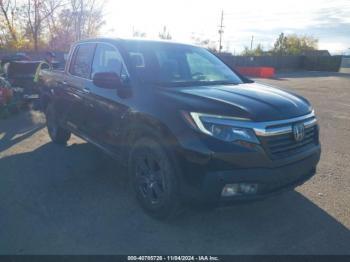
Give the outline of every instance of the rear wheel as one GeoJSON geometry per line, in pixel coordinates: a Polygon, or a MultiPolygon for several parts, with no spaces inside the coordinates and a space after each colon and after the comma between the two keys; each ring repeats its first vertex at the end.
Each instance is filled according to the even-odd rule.
{"type": "Polygon", "coordinates": [[[56,117],[54,106],[51,104],[47,107],[46,114],[46,122],[48,133],[51,139],[54,143],[61,144],[65,145],[70,138],[71,134],[70,132],[66,130],[59,126],[56,117]]]}
{"type": "Polygon", "coordinates": [[[129,169],[132,185],[135,191],[137,199],[143,209],[152,216],[159,219],[167,219],[173,217],[178,214],[181,209],[180,197],[179,196],[179,183],[177,173],[178,169],[175,162],[168,151],[164,148],[152,137],[145,137],[137,140],[134,145],[130,153],[129,162],[129,169]]]}

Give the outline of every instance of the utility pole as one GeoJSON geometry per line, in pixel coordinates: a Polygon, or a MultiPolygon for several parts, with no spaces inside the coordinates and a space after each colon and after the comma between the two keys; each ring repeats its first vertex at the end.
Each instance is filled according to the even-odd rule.
{"type": "Polygon", "coordinates": [[[219,33],[219,53],[221,52],[223,47],[222,46],[222,34],[224,33],[223,28],[224,28],[223,23],[223,16],[224,14],[222,9],[221,16],[221,20],[218,33],[219,33]]]}
{"type": "Polygon", "coordinates": [[[253,47],[254,35],[253,37],[252,35],[251,42],[251,46],[250,48],[252,51],[253,47]]]}

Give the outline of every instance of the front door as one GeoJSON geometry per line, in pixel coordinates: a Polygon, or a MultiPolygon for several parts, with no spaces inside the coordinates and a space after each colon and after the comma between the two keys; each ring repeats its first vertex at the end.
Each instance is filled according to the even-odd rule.
{"type": "MultiPolygon", "coordinates": [[[[127,100],[126,98],[120,98],[117,93],[117,89],[111,89],[103,88],[93,85],[91,88],[89,95],[86,96],[86,101],[89,106],[88,114],[90,115],[88,123],[89,135],[92,138],[104,147],[115,153],[119,152],[119,141],[121,129],[121,119],[128,107],[126,106],[127,100]]],[[[108,72],[112,72],[118,74],[121,80],[128,78],[126,67],[118,50],[115,46],[104,43],[98,43],[96,49],[92,66],[92,79],[95,73],[108,72]]]]}

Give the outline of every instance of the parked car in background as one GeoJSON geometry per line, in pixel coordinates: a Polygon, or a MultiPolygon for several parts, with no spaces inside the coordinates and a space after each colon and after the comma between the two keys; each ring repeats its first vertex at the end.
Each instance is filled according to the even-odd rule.
{"type": "Polygon", "coordinates": [[[34,87],[34,83],[33,81],[35,73],[37,68],[40,63],[40,61],[13,61],[9,62],[8,67],[6,71],[6,76],[9,81],[11,85],[21,87],[28,91],[29,92],[33,92],[34,87]]]}
{"type": "Polygon", "coordinates": [[[286,91],[254,82],[239,75],[207,50],[194,46],[169,42],[136,40],[93,39],[76,43],[72,48],[64,71],[52,70],[43,70],[41,80],[46,90],[44,98],[48,132],[53,142],[65,145],[72,133],[90,142],[127,165],[130,179],[137,199],[144,210],[158,218],[166,218],[175,214],[187,203],[199,203],[212,206],[231,204],[242,201],[260,199],[300,185],[314,175],[320,158],[319,128],[313,108],[305,98],[286,91]]]}
{"type": "Polygon", "coordinates": [[[0,74],[2,74],[6,73],[7,69],[8,66],[10,62],[17,61],[29,61],[31,60],[29,56],[28,56],[24,53],[15,53],[17,54],[5,56],[0,59],[0,74]]]}
{"type": "MultiPolygon", "coordinates": [[[[23,96],[27,101],[39,98],[38,97],[39,91],[39,86],[34,80],[36,72],[38,67],[42,61],[36,61],[30,60],[25,56],[21,56],[17,55],[4,60],[3,71],[2,76],[10,83],[12,87],[21,88],[23,93],[23,96]],[[27,60],[17,60],[22,58],[27,60]]],[[[53,62],[52,65],[54,69],[60,68],[61,63],[57,62],[53,62]]]]}

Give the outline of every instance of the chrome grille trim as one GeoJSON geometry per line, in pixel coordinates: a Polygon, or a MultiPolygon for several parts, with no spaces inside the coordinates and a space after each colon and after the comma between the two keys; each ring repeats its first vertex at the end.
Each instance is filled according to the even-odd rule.
{"type": "Polygon", "coordinates": [[[274,136],[291,133],[293,124],[299,122],[303,122],[306,129],[314,126],[317,124],[317,120],[315,117],[314,111],[311,112],[311,113],[303,116],[289,119],[285,120],[275,121],[260,123],[255,123],[258,124],[256,127],[253,127],[253,131],[254,129],[256,135],[264,137],[269,136],[274,136]]]}
{"type": "Polygon", "coordinates": [[[253,128],[257,136],[275,136],[283,134],[291,133],[292,131],[292,126],[287,126],[285,127],[273,128],[268,130],[264,129],[253,128]]]}
{"type": "Polygon", "coordinates": [[[317,119],[315,118],[313,119],[312,119],[308,121],[304,122],[304,124],[305,128],[309,128],[314,126],[317,125],[317,119]]]}

